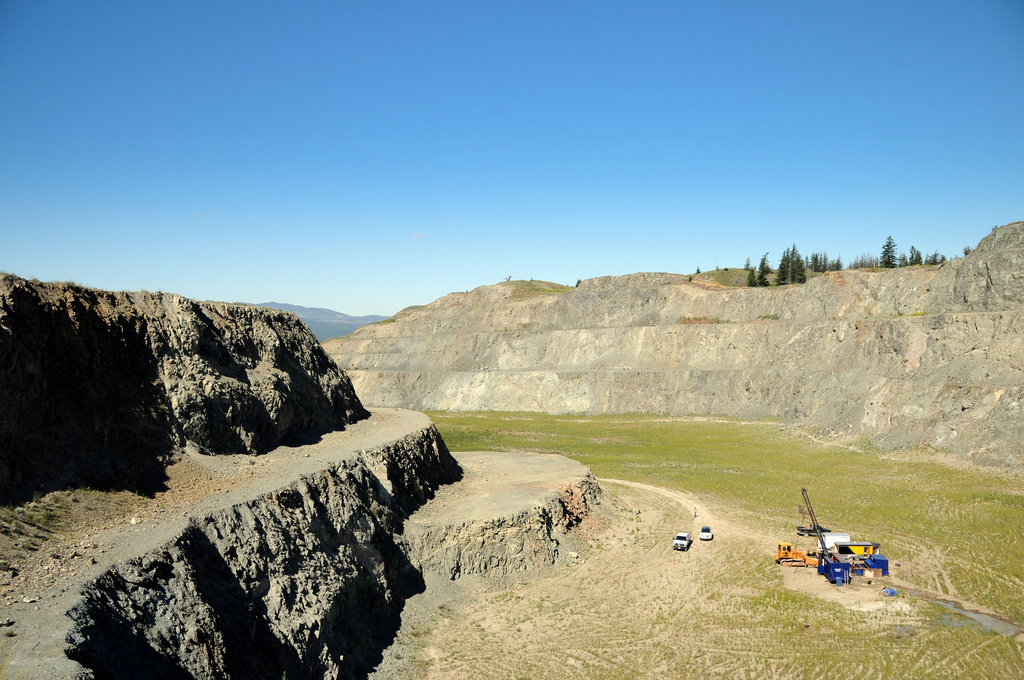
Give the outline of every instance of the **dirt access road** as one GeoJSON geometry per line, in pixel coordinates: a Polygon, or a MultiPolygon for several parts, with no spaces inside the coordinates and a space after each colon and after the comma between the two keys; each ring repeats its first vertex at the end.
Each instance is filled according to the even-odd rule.
{"type": "Polygon", "coordinates": [[[466,576],[454,582],[427,582],[434,599],[412,603],[387,667],[387,678],[632,678],[822,677],[842,672],[853,657],[862,672],[876,675],[896,672],[911,677],[1021,677],[1024,665],[1018,651],[990,661],[991,645],[1021,645],[1001,636],[981,636],[982,644],[966,641],[966,649],[950,644],[981,633],[934,625],[934,613],[927,601],[904,594],[891,599],[877,593],[886,581],[836,588],[811,569],[780,567],[772,560],[779,537],[765,527],[764,519],[703,501],[680,491],[620,480],[602,479],[603,499],[599,512],[606,526],[573,546],[580,558],[562,560],[548,571],[518,582],[466,576]],[[705,523],[715,530],[715,540],[695,543],[688,553],[671,551],[671,539],[677,531],[697,532],[705,523]]]}

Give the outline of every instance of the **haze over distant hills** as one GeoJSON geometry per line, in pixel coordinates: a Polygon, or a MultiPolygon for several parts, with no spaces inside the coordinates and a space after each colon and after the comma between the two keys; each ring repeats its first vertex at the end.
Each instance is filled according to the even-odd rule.
{"type": "Polygon", "coordinates": [[[377,315],[352,316],[329,309],[323,308],[311,308],[284,303],[272,302],[255,303],[257,306],[287,311],[295,314],[310,327],[318,340],[322,341],[331,338],[347,335],[359,328],[368,324],[383,320],[389,317],[377,315]]]}

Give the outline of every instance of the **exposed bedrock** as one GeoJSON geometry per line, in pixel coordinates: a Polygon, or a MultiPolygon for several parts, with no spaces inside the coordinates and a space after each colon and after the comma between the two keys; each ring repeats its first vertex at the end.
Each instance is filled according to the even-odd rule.
{"type": "Polygon", "coordinates": [[[405,600],[424,589],[427,569],[453,579],[468,574],[495,575],[520,574],[555,563],[568,531],[586,520],[601,491],[587,467],[559,456],[532,454],[460,454],[456,462],[432,424],[384,446],[358,450],[288,486],[193,518],[169,541],[134,558],[115,563],[83,587],[83,595],[68,614],[73,621],[65,654],[78,665],[68,673],[58,662],[52,676],[84,678],[361,678],[374,669],[399,630],[405,600]]]}
{"type": "Polygon", "coordinates": [[[421,574],[396,541],[407,511],[432,496],[438,485],[458,480],[462,472],[432,425],[392,444],[351,456],[279,490],[193,519],[172,541],[139,557],[115,565],[84,589],[84,598],[69,614],[75,622],[67,655],[84,666],[78,677],[237,678],[357,678],[372,669],[398,629],[403,600],[424,588],[421,574]],[[370,461],[382,462],[397,475],[389,479],[393,494],[370,469],[370,461]]]}
{"type": "Polygon", "coordinates": [[[263,453],[279,445],[301,443],[318,434],[344,427],[366,416],[347,376],[332,362],[306,326],[290,313],[243,305],[195,301],[173,294],[94,291],[71,284],[42,283],[0,274],[0,496],[16,500],[72,483],[150,491],[161,484],[165,464],[187,444],[206,454],[263,453]]]}
{"type": "Polygon", "coordinates": [[[837,438],[867,436],[881,446],[929,445],[981,462],[1020,464],[1024,459],[1024,222],[994,229],[971,254],[939,266],[829,273],[802,285],[766,289],[709,287],[673,274],[646,274],[590,279],[564,292],[544,291],[542,285],[511,282],[448,295],[424,307],[404,309],[391,322],[371,325],[323,344],[338,365],[346,369],[366,404],[417,409],[516,410],[591,414],[637,412],[676,414],[722,414],[748,418],[779,417],[837,438]]]}
{"type": "Polygon", "coordinates": [[[457,458],[464,472],[464,478],[453,486],[440,490],[436,499],[416,513],[406,522],[403,541],[418,565],[452,579],[471,574],[507,576],[535,570],[555,563],[559,556],[564,536],[589,517],[595,505],[600,502],[601,489],[589,469],[574,461],[560,456],[514,453],[458,453],[457,458]]]}

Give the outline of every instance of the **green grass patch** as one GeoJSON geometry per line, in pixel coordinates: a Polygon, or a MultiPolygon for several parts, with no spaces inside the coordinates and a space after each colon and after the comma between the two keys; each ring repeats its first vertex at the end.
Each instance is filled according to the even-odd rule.
{"type": "Polygon", "coordinates": [[[726,287],[743,287],[747,286],[748,270],[741,268],[728,268],[724,269],[719,269],[703,272],[699,275],[694,275],[707,280],[712,281],[726,287]]]}
{"type": "Polygon", "coordinates": [[[555,295],[567,293],[575,288],[560,284],[542,281],[533,281],[516,280],[503,282],[497,285],[512,288],[511,299],[524,299],[534,297],[540,295],[555,295]]]}
{"type": "Polygon", "coordinates": [[[929,460],[924,455],[895,461],[876,449],[853,450],[816,444],[769,423],[710,422],[702,420],[646,415],[580,417],[527,413],[429,413],[451,450],[529,450],[561,453],[590,467],[598,477],[617,478],[682,490],[745,511],[779,529],[779,539],[789,538],[794,526],[802,520],[796,509],[802,502],[800,488],[807,488],[823,525],[849,532],[854,539],[877,541],[892,562],[909,561],[899,575],[934,590],[943,590],[943,582],[934,580],[933,572],[943,572],[962,598],[991,607],[1016,622],[1024,624],[1024,495],[1019,477],[978,468],[956,469],[929,460]]]}

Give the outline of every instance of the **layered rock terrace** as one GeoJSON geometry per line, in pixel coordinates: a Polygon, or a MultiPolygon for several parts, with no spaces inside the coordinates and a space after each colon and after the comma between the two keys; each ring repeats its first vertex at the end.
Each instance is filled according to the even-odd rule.
{"type": "Polygon", "coordinates": [[[94,291],[69,284],[47,284],[3,275],[0,286],[0,492],[12,499],[85,484],[149,494],[148,513],[50,552],[55,561],[31,559],[16,587],[9,583],[18,570],[4,574],[6,590],[6,631],[14,641],[6,672],[53,678],[360,678],[374,670],[399,629],[406,600],[426,588],[426,578],[456,579],[465,574],[500,575],[529,571],[556,561],[565,533],[586,515],[600,490],[584,466],[553,456],[517,457],[515,479],[488,480],[469,460],[464,472],[424,414],[386,409],[366,412],[347,379],[295,315],[242,305],[197,302],[175,295],[94,291]],[[432,511],[429,502],[445,485],[457,484],[432,511]]]}
{"type": "Polygon", "coordinates": [[[1024,317],[1024,222],[993,229],[970,255],[935,266],[876,271],[847,270],[818,277],[803,285],[765,289],[708,287],[674,274],[646,274],[590,279],[560,293],[541,284],[506,283],[448,295],[428,305],[405,309],[390,320],[323,343],[329,354],[350,375],[362,399],[372,405],[418,409],[530,411],[595,414],[610,413],[721,414],[745,418],[782,418],[838,440],[865,437],[884,447],[929,445],[981,463],[1018,465],[1024,462],[1024,317]]]}
{"type": "Polygon", "coordinates": [[[252,465],[247,457],[195,457],[221,478],[227,490],[139,524],[129,524],[95,539],[111,549],[79,576],[80,587],[34,597],[9,609],[18,636],[35,644],[17,646],[9,669],[40,677],[85,678],[359,678],[374,670],[398,631],[405,601],[424,590],[426,573],[453,580],[467,574],[499,576],[536,570],[559,559],[566,533],[586,517],[601,491],[587,468],[561,457],[535,454],[462,454],[457,463],[428,419],[420,413],[382,409],[343,432],[328,433],[318,444],[274,450],[252,465]],[[509,455],[516,459],[493,467],[517,474],[488,475],[488,464],[509,455]]]}

